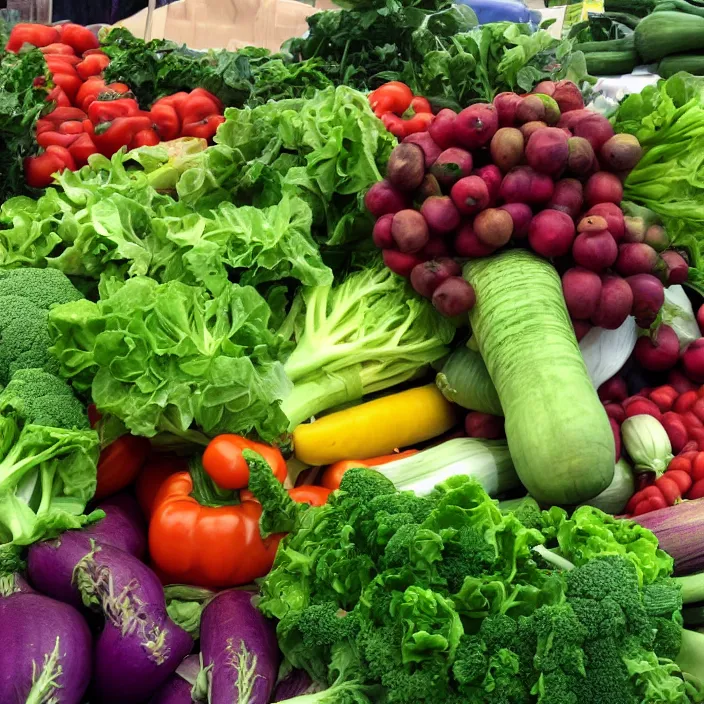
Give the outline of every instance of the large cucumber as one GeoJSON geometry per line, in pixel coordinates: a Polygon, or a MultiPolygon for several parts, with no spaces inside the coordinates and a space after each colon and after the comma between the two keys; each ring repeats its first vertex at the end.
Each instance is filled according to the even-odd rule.
{"type": "Polygon", "coordinates": [[[536,500],[550,504],[579,504],[597,495],[610,484],[614,473],[614,441],[607,415],[591,383],[565,306],[560,279],[551,263],[523,250],[511,250],[491,257],[469,261],[463,274],[476,290],[477,302],[470,314],[471,325],[487,368],[496,388],[504,413],[507,439],[516,470],[524,486],[536,500]]]}

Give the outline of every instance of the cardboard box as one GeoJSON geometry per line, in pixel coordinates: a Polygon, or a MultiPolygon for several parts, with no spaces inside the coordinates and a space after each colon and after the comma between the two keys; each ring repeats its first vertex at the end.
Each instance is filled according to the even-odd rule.
{"type": "MultiPolygon", "coordinates": [[[[165,38],[185,44],[194,49],[214,49],[223,48],[232,50],[249,45],[264,47],[275,52],[290,37],[303,35],[308,29],[306,18],[317,11],[337,8],[328,0],[317,0],[314,5],[295,0],[178,0],[153,12],[151,38],[165,38]]],[[[147,9],[117,24],[127,28],[136,36],[145,37],[147,9]]]]}

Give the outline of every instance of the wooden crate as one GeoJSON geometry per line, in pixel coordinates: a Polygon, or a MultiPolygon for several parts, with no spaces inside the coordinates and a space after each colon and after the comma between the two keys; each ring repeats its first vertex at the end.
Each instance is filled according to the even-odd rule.
{"type": "MultiPolygon", "coordinates": [[[[165,38],[185,44],[195,49],[224,48],[232,50],[249,45],[264,47],[276,52],[286,39],[304,34],[307,29],[306,17],[318,11],[336,8],[329,0],[318,0],[313,6],[297,0],[179,0],[155,11],[152,26],[151,38],[165,38]]],[[[147,11],[143,11],[119,23],[140,37],[144,36],[147,11]]]]}

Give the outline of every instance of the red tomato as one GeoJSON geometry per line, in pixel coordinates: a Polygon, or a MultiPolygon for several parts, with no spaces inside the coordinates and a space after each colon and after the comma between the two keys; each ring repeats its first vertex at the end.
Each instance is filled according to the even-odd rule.
{"type": "Polygon", "coordinates": [[[59,33],[56,28],[39,24],[21,23],[15,25],[12,29],[5,49],[10,52],[16,53],[21,49],[24,44],[30,44],[36,47],[43,47],[60,42],[60,38],[59,33]]]}
{"type": "Polygon", "coordinates": [[[87,28],[73,23],[62,25],[61,38],[62,42],[72,47],[78,55],[82,55],[87,51],[93,49],[98,49],[100,45],[97,36],[87,28]]]}
{"type": "Polygon", "coordinates": [[[110,64],[110,59],[104,54],[92,54],[84,58],[83,61],[76,66],[76,70],[78,74],[84,81],[93,76],[99,75],[110,64]]]}
{"type": "Polygon", "coordinates": [[[101,499],[114,494],[129,486],[136,478],[145,462],[151,448],[149,440],[143,437],[124,435],[113,442],[101,452],[97,468],[97,485],[95,495],[95,499],[101,499]]]}

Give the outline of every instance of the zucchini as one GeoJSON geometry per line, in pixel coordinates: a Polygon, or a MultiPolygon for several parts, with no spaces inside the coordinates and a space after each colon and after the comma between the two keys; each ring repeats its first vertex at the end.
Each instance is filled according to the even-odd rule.
{"type": "Polygon", "coordinates": [[[477,303],[470,313],[470,321],[484,360],[497,391],[504,413],[507,440],[518,476],[535,500],[549,504],[576,505],[597,496],[609,486],[614,476],[614,439],[606,413],[589,378],[565,305],[560,278],[550,263],[526,251],[515,249],[487,258],[472,260],[465,265],[464,276],[476,291],[477,303]]]}
{"type": "Polygon", "coordinates": [[[593,76],[606,76],[623,75],[631,73],[636,66],[640,63],[639,56],[635,50],[628,51],[614,51],[587,53],[584,54],[588,73],[593,76]]]}
{"type": "Polygon", "coordinates": [[[704,7],[696,6],[685,0],[663,0],[662,2],[658,2],[655,9],[656,12],[677,11],[682,13],[695,15],[700,17],[704,17],[704,7]]]}
{"type": "Polygon", "coordinates": [[[597,41],[578,43],[573,46],[573,51],[581,51],[586,54],[591,53],[608,52],[631,51],[635,51],[635,36],[631,34],[626,37],[602,41],[597,41]]]}
{"type": "Polygon", "coordinates": [[[620,23],[631,29],[635,29],[641,18],[633,14],[622,12],[608,12],[604,15],[615,22],[620,23]]]}
{"type": "Polygon", "coordinates": [[[700,54],[682,54],[678,55],[672,55],[664,58],[658,63],[657,73],[660,77],[666,79],[674,75],[679,72],[683,71],[693,75],[704,76],[704,55],[700,54]]]}
{"type": "Polygon", "coordinates": [[[684,52],[704,50],[704,17],[673,11],[663,11],[654,13],[643,19],[634,30],[636,50],[642,59],[647,63],[654,62],[673,54],[680,54],[684,52]]]}
{"type": "Polygon", "coordinates": [[[606,13],[625,13],[637,16],[642,18],[650,14],[654,8],[656,0],[605,0],[604,9],[606,13]]]}

